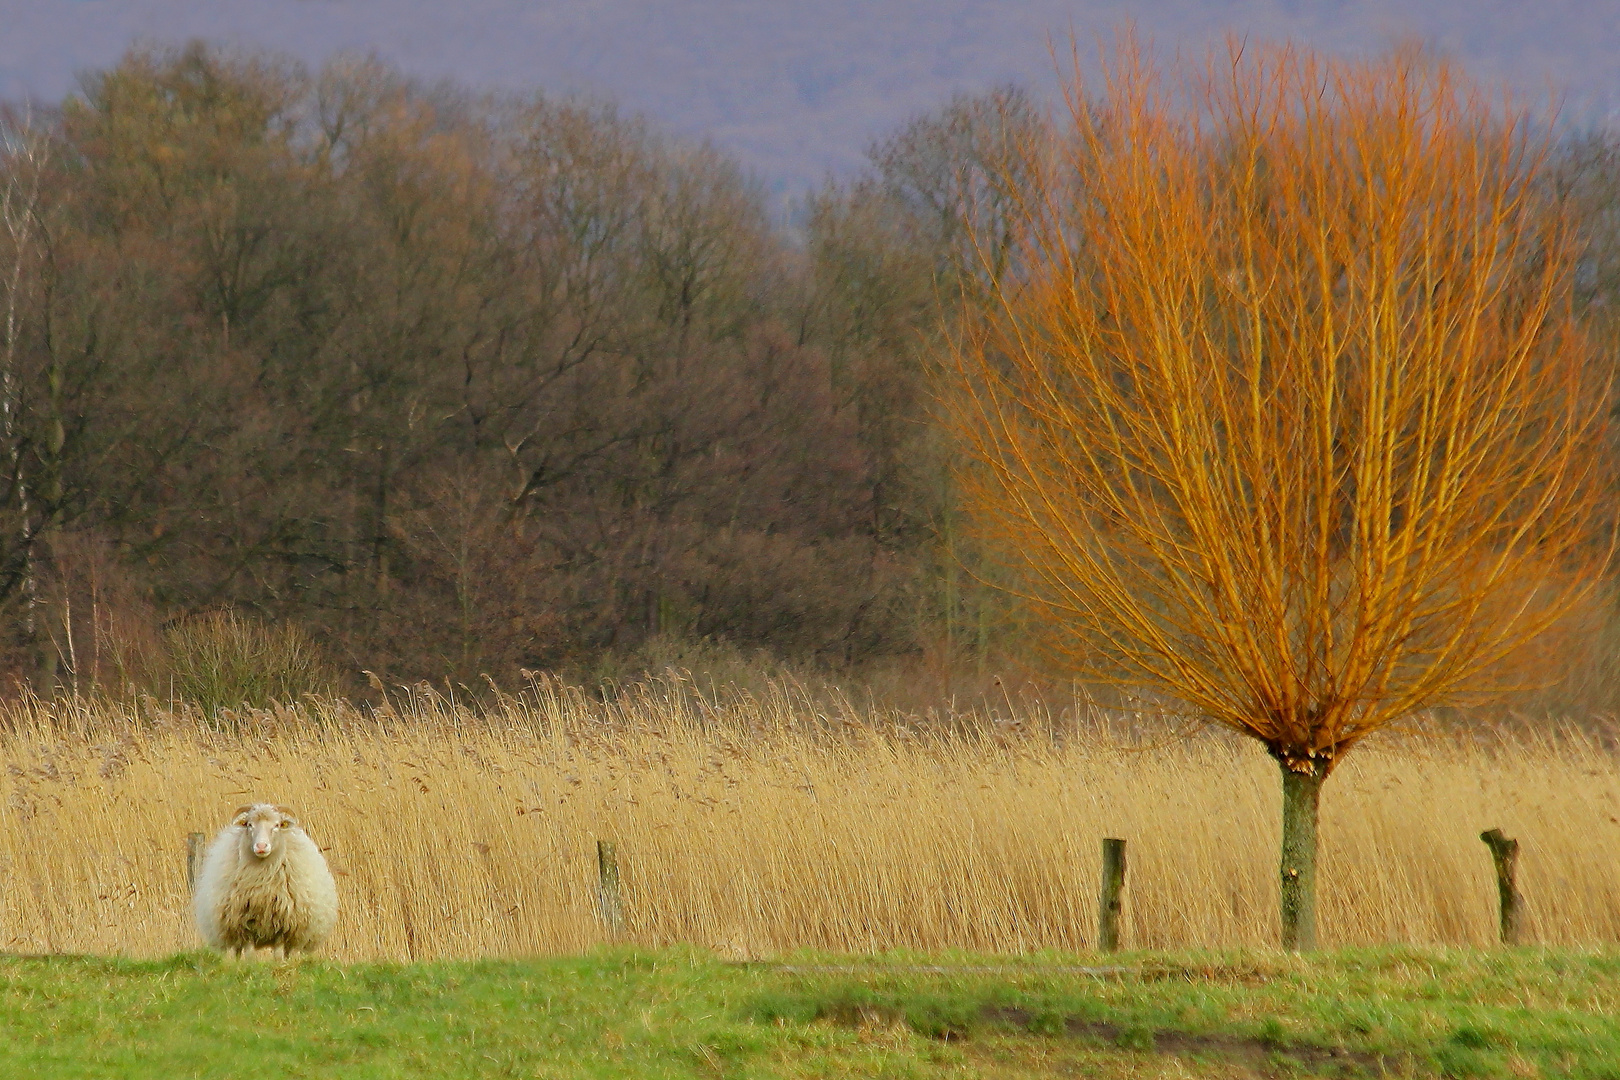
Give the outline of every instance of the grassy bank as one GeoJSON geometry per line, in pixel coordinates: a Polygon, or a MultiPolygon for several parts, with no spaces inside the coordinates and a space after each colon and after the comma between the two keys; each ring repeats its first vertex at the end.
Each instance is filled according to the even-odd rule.
{"type": "MultiPolygon", "coordinates": [[[[1129,840],[1124,943],[1135,948],[1265,947],[1275,942],[1279,795],[1276,767],[1249,743],[1213,736],[1137,750],[1093,717],[1022,711],[915,726],[852,708],[819,706],[779,686],[766,698],[706,696],[668,681],[604,702],[548,685],[479,714],[421,695],[373,719],[340,707],[251,716],[212,731],[192,716],[87,705],[14,708],[0,723],[0,951],[154,957],[195,948],[183,855],[188,832],[213,833],[239,804],[262,798],[293,805],[337,872],[344,913],[322,956],[343,962],[583,954],[605,939],[597,898],[595,840],[615,839],[622,867],[626,940],[644,948],[693,943],[734,959],[767,958],[802,947],[841,953],[963,948],[1002,954],[1091,948],[1102,836],[1129,840]]],[[[1323,798],[1321,935],[1326,946],[1393,944],[1487,946],[1495,940],[1496,887],[1480,830],[1499,826],[1520,840],[1527,943],[1600,947],[1620,940],[1620,760],[1590,738],[1568,735],[1484,740],[1414,736],[1369,741],[1330,779],[1323,798]]]]}
{"type": "Polygon", "coordinates": [[[232,965],[195,953],[154,961],[65,958],[0,958],[0,1074],[35,1078],[160,1077],[673,1077],[955,1076],[1234,1077],[1258,1075],[1612,1078],[1620,1075],[1620,955],[1561,951],[1361,950],[1301,959],[1266,953],[1125,954],[1119,971],[1085,972],[1089,959],[1050,954],[1019,960],[915,956],[847,961],[803,956],[787,964],[735,964],[693,950],[619,951],[582,959],[378,964],[232,965]]]}

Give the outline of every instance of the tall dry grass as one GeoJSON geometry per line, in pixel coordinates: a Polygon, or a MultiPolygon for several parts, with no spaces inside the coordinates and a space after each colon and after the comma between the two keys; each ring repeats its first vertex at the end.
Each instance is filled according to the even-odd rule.
{"type": "MultiPolygon", "coordinates": [[[[152,706],[20,703],[0,715],[6,793],[0,812],[0,949],[154,955],[198,946],[187,912],[184,836],[217,828],[237,804],[262,797],[294,805],[337,871],[345,911],[328,953],[340,959],[501,956],[580,951],[605,938],[597,910],[595,839],[618,841],[628,937],[647,944],[690,941],[746,957],[805,947],[849,952],[957,947],[995,952],[1087,948],[1093,940],[1101,837],[1130,841],[1124,941],[1136,946],[1267,946],[1275,940],[1280,787],[1274,765],[1254,747],[1216,734],[1153,749],[1127,750],[1092,717],[1055,719],[1039,709],[926,727],[846,706],[827,707],[779,683],[759,697],[705,694],[676,678],[637,686],[606,702],[548,683],[478,711],[420,692],[373,717],[336,704],[253,714],[228,733],[152,706]]],[[[1323,809],[1323,944],[1396,942],[1486,945],[1494,939],[1495,884],[1480,829],[1498,825],[1523,842],[1521,873],[1531,940],[1567,945],[1620,942],[1620,762],[1594,738],[1571,733],[1479,740],[1407,734],[1359,748],[1326,786],[1323,809]]]]}

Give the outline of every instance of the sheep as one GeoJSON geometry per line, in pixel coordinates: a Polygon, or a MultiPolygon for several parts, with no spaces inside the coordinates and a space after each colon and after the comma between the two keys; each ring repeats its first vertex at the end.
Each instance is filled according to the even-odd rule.
{"type": "Polygon", "coordinates": [[[230,824],[222,830],[209,847],[197,879],[192,911],[206,944],[238,956],[251,949],[270,947],[282,958],[297,950],[312,951],[329,935],[337,919],[338,901],[334,879],[320,851],[288,809],[269,803],[257,803],[239,808],[230,824]]]}

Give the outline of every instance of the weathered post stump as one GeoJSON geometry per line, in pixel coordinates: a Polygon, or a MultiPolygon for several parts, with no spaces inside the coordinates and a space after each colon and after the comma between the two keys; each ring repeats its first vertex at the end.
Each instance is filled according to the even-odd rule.
{"type": "Polygon", "coordinates": [[[598,886],[599,908],[604,925],[612,936],[617,937],[622,934],[624,928],[620,876],[615,843],[611,841],[598,840],[597,847],[599,879],[598,886]]]}
{"type": "Polygon", "coordinates": [[[1098,940],[1099,948],[1104,951],[1116,951],[1119,946],[1119,924],[1122,908],[1122,895],[1125,873],[1125,840],[1116,838],[1107,838],[1102,841],[1103,861],[1102,885],[1100,898],[1098,940]]]}
{"type": "Polygon", "coordinates": [[[1503,944],[1517,945],[1520,938],[1522,899],[1516,888],[1516,864],[1520,842],[1506,837],[1500,829],[1490,829],[1480,834],[1480,838],[1490,848],[1497,876],[1500,910],[1500,938],[1503,944]]]}

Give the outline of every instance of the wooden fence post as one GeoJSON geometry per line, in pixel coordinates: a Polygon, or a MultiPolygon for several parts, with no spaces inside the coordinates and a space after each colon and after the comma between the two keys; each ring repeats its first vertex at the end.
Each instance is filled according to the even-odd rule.
{"type": "Polygon", "coordinates": [[[187,835],[186,847],[187,851],[186,869],[187,873],[188,891],[194,895],[198,871],[206,850],[205,845],[206,835],[200,832],[192,832],[187,835]]]}
{"type": "Polygon", "coordinates": [[[1516,863],[1519,850],[1519,841],[1506,837],[1500,829],[1490,829],[1480,834],[1480,839],[1489,846],[1494,861],[1498,885],[1500,909],[1500,938],[1503,944],[1514,945],[1519,944],[1521,921],[1521,898],[1516,888],[1516,863]]]}
{"type": "Polygon", "coordinates": [[[612,935],[618,937],[624,929],[620,878],[615,842],[598,839],[597,846],[599,881],[598,891],[600,912],[604,923],[612,935]]]}
{"type": "Polygon", "coordinates": [[[1122,907],[1122,895],[1125,873],[1125,840],[1116,838],[1106,838],[1102,841],[1103,861],[1103,872],[1099,911],[1098,945],[1102,951],[1116,951],[1119,946],[1119,923],[1122,907]]]}

